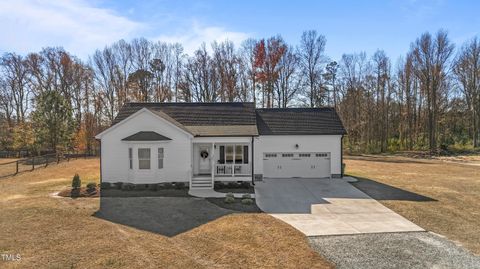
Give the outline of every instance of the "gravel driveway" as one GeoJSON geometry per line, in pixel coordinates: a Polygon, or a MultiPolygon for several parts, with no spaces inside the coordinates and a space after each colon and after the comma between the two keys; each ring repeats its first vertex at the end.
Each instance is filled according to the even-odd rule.
{"type": "Polygon", "coordinates": [[[407,268],[411,269],[416,268],[433,268],[437,269],[448,268],[480,268],[480,257],[474,255],[444,238],[435,234],[427,232],[410,232],[406,233],[392,233],[370,234],[314,237],[310,237],[309,240],[312,247],[330,261],[336,264],[337,268],[407,268]]]}

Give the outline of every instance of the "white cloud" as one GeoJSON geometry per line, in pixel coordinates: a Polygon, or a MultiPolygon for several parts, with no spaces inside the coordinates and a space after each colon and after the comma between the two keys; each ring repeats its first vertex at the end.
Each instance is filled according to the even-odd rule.
{"type": "Polygon", "coordinates": [[[82,0],[15,0],[13,1],[0,1],[0,24],[2,28],[0,40],[0,51],[13,51],[19,53],[38,51],[43,47],[50,46],[62,46],[67,50],[80,57],[85,58],[95,50],[123,38],[129,39],[138,31],[144,28],[143,24],[131,20],[125,17],[115,14],[112,10],[95,7],[82,0]]]}
{"type": "Polygon", "coordinates": [[[198,49],[203,42],[207,43],[207,48],[210,49],[210,44],[214,41],[221,42],[227,40],[231,41],[237,46],[241,44],[241,42],[245,40],[251,36],[250,34],[242,32],[229,31],[222,27],[212,26],[201,26],[198,22],[194,21],[189,29],[181,30],[177,31],[177,33],[170,35],[160,35],[155,39],[161,41],[174,43],[177,42],[182,44],[184,48],[186,53],[192,55],[195,50],[198,49]]]}

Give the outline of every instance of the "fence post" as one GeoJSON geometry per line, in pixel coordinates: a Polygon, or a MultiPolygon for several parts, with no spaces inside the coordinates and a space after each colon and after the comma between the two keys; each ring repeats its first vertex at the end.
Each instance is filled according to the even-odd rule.
{"type": "Polygon", "coordinates": [[[35,168],[35,156],[33,156],[32,159],[32,170],[36,169],[35,168]]]}
{"type": "Polygon", "coordinates": [[[16,174],[18,174],[19,170],[19,162],[17,159],[16,164],[16,174]]]}
{"type": "Polygon", "coordinates": [[[45,155],[45,160],[46,158],[45,162],[46,161],[45,167],[49,166],[48,165],[48,158],[49,160],[48,155],[49,154],[45,155]]]}
{"type": "Polygon", "coordinates": [[[59,164],[60,160],[60,156],[57,152],[57,164],[59,164]]]}

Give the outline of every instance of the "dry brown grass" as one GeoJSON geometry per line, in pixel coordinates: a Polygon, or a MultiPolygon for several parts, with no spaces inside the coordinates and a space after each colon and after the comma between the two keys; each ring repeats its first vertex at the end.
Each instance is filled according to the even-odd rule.
{"type": "Polygon", "coordinates": [[[0,158],[0,164],[11,162],[18,160],[17,158],[0,158]]]}
{"type": "Polygon", "coordinates": [[[21,254],[21,262],[0,262],[1,268],[213,268],[270,268],[274,267],[295,268],[331,268],[330,264],[310,248],[305,237],[299,232],[288,225],[265,214],[235,214],[226,216],[171,238],[100,219],[92,216],[99,209],[99,199],[87,199],[53,198],[51,194],[69,186],[74,173],[79,173],[84,184],[90,181],[98,181],[99,163],[97,159],[73,161],[41,169],[0,180],[0,205],[2,209],[0,217],[0,253],[21,254]]]}
{"type": "Polygon", "coordinates": [[[379,200],[383,204],[417,224],[426,229],[446,236],[450,239],[462,244],[476,254],[480,254],[480,168],[474,165],[478,159],[473,157],[464,158],[463,162],[448,160],[431,160],[383,156],[367,156],[363,157],[349,157],[346,161],[347,173],[352,175],[366,178],[414,193],[429,197],[438,201],[415,201],[379,200]]]}

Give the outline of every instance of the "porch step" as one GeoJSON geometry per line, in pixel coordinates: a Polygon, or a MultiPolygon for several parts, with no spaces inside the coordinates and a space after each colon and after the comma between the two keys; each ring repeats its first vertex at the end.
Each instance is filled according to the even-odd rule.
{"type": "Polygon", "coordinates": [[[211,183],[213,181],[210,179],[194,179],[193,178],[192,183],[195,182],[207,182],[211,183]]]}
{"type": "Polygon", "coordinates": [[[213,189],[213,185],[211,177],[197,177],[192,179],[190,187],[190,188],[194,190],[209,190],[213,189]]]}

